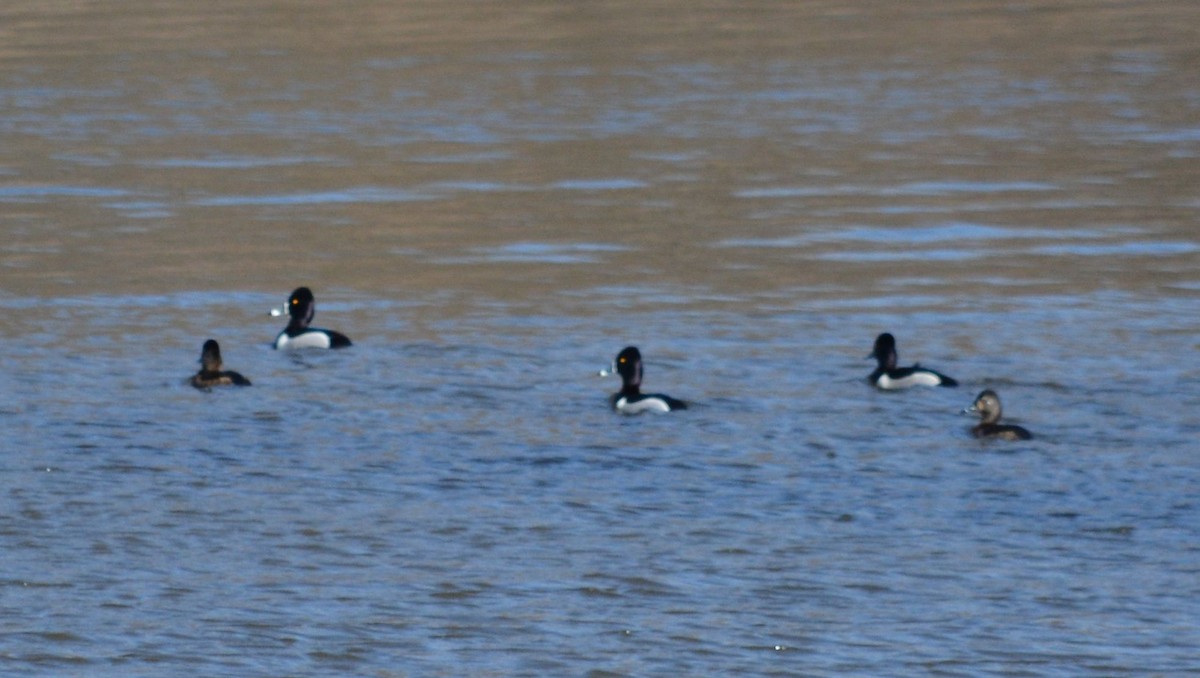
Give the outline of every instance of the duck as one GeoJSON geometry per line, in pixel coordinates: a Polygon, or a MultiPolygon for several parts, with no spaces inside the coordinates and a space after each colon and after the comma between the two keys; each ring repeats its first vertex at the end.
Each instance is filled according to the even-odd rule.
{"type": "Polygon", "coordinates": [[[272,315],[281,315],[285,313],[290,316],[289,324],[277,335],[273,347],[278,350],[290,350],[308,348],[335,349],[348,347],[353,344],[346,335],[332,330],[310,327],[315,311],[315,297],[308,287],[299,287],[292,292],[285,307],[281,311],[277,309],[272,311],[272,315]]]}
{"type": "Polygon", "coordinates": [[[610,397],[610,406],[617,412],[628,415],[633,415],[649,412],[662,413],[687,409],[685,402],[660,393],[641,393],[640,388],[643,375],[643,365],[641,353],[636,346],[627,346],[617,356],[611,369],[622,378],[622,389],[610,397]]]}
{"type": "Polygon", "coordinates": [[[236,371],[222,371],[223,365],[218,342],[209,338],[203,345],[200,358],[201,368],[190,380],[191,385],[199,389],[208,390],[215,386],[235,385],[240,386],[250,386],[252,382],[236,371]]]}
{"type": "Polygon", "coordinates": [[[1001,402],[995,391],[989,389],[981,392],[976,398],[972,406],[963,410],[964,413],[978,413],[983,421],[971,429],[973,436],[977,438],[993,438],[1007,440],[1030,440],[1033,436],[1028,430],[1020,426],[998,423],[1002,414],[1001,402]]]}
{"type": "Polygon", "coordinates": [[[948,376],[916,364],[910,367],[896,367],[898,357],[894,336],[889,333],[882,333],[876,338],[873,351],[866,357],[877,359],[878,365],[867,380],[881,390],[898,390],[918,386],[939,386],[954,387],[959,384],[956,380],[948,376]]]}

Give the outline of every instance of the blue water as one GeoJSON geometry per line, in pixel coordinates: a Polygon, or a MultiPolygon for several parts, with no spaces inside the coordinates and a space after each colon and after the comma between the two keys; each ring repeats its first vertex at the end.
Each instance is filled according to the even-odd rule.
{"type": "Polygon", "coordinates": [[[21,671],[99,675],[575,673],[1122,673],[1194,671],[1198,632],[1196,418],[1200,372],[1178,369],[1191,321],[1108,324],[1123,298],[1045,300],[1014,313],[1021,323],[988,326],[979,312],[913,313],[900,351],[956,375],[964,386],[899,394],[874,392],[863,380],[872,332],[893,315],[866,308],[762,314],[663,312],[624,319],[647,334],[617,338],[605,324],[620,308],[598,302],[595,319],[484,314],[435,324],[430,341],[408,338],[415,311],[374,299],[331,301],[319,317],[357,340],[350,350],[286,355],[269,349],[274,319],[232,323],[228,306],[261,311],[276,299],[245,294],[207,303],[193,298],[113,298],[60,305],[5,358],[3,501],[5,663],[21,671]],[[621,418],[604,406],[613,385],[595,374],[628,339],[647,353],[647,384],[694,402],[692,410],[667,416],[621,418]],[[1000,390],[1009,416],[1038,436],[1027,443],[976,442],[961,411],[983,386],[1000,390]],[[254,380],[253,388],[201,392],[184,385],[205,327],[225,337],[225,362],[254,380]],[[1062,325],[1089,329],[1066,336],[1127,350],[1120,362],[1062,341],[1062,325]],[[61,346],[55,326],[65,322],[96,329],[84,345],[61,346]],[[157,319],[174,307],[190,311],[166,326],[157,319]]]}

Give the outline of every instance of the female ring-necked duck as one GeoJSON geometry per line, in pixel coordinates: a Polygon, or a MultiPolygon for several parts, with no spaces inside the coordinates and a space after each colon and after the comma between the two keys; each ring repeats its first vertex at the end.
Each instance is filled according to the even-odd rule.
{"type": "Polygon", "coordinates": [[[288,325],[277,335],[273,348],[284,350],[307,348],[340,348],[352,346],[348,337],[338,332],[309,326],[315,314],[315,299],[308,287],[301,287],[294,290],[282,312],[291,316],[288,325]]]}
{"type": "Polygon", "coordinates": [[[645,412],[665,412],[686,409],[687,403],[663,394],[643,394],[640,390],[643,373],[643,365],[640,351],[634,345],[623,349],[617,356],[612,370],[622,378],[622,389],[610,397],[612,409],[623,414],[633,415],[645,412]]]}
{"type": "Polygon", "coordinates": [[[250,386],[251,382],[236,371],[222,371],[223,366],[218,342],[210,338],[203,344],[200,362],[202,366],[199,372],[191,378],[191,384],[195,387],[201,389],[209,389],[215,386],[233,385],[242,386],[250,386]]]}
{"type": "Polygon", "coordinates": [[[877,336],[872,353],[866,357],[877,359],[878,365],[868,378],[869,382],[883,390],[898,390],[920,385],[953,387],[958,385],[957,381],[947,376],[915,364],[911,367],[898,368],[896,365],[898,357],[895,346],[895,338],[889,333],[884,333],[877,336]]]}
{"type": "Polygon", "coordinates": [[[981,423],[972,428],[972,434],[977,438],[997,438],[1007,440],[1028,440],[1032,438],[1032,434],[1026,429],[1020,426],[1002,424],[998,423],[1002,413],[1001,403],[997,394],[989,389],[981,392],[977,397],[972,406],[963,410],[964,413],[978,412],[982,419],[981,423]]]}

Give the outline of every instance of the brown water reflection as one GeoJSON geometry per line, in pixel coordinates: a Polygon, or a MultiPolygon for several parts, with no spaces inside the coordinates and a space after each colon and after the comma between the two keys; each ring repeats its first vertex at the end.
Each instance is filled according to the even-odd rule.
{"type": "Polygon", "coordinates": [[[209,3],[157,2],[120,5],[9,3],[0,12],[3,202],[5,286],[10,293],[38,296],[228,288],[284,292],[296,281],[381,295],[478,297],[572,307],[556,290],[640,286],[669,290],[694,301],[794,294],[868,296],[905,279],[921,279],[923,293],[941,294],[984,280],[1009,285],[1011,293],[1195,288],[1198,110],[1194,32],[1200,10],[1191,2],[1105,5],[1066,2],[884,3],[511,3],[209,3]],[[959,224],[1000,227],[985,238],[920,240],[905,230],[959,224]],[[837,235],[863,226],[880,230],[864,241],[837,235]],[[919,247],[934,250],[936,267],[913,255],[919,247]]]}

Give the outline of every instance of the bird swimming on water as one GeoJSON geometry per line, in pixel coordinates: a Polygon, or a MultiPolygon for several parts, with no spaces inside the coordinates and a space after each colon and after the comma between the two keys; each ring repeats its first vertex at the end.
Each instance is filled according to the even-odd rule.
{"type": "Polygon", "coordinates": [[[201,367],[200,371],[191,378],[190,383],[198,389],[208,389],[215,386],[235,385],[240,386],[250,386],[251,382],[238,372],[222,370],[223,365],[218,342],[209,338],[203,345],[200,359],[201,367]]]}
{"type": "Polygon", "coordinates": [[[610,404],[615,411],[630,415],[646,412],[666,412],[687,409],[686,403],[661,393],[644,394],[640,390],[643,373],[643,364],[639,349],[634,346],[628,346],[617,355],[612,370],[622,378],[622,389],[610,397],[610,404]]]}
{"type": "Polygon", "coordinates": [[[1007,440],[1030,440],[1033,436],[1028,430],[1020,426],[999,423],[1002,413],[1002,408],[998,395],[993,391],[989,389],[981,392],[976,398],[972,406],[963,410],[964,413],[978,413],[982,421],[971,429],[973,435],[977,438],[995,438],[1007,440]]]}
{"type": "Polygon", "coordinates": [[[877,367],[868,378],[869,382],[882,390],[897,390],[920,386],[942,386],[953,387],[958,385],[957,381],[948,376],[916,364],[910,367],[897,367],[898,356],[894,337],[889,333],[881,333],[875,341],[873,351],[867,357],[877,359],[877,367]]]}
{"type": "Polygon", "coordinates": [[[315,313],[315,297],[308,287],[300,287],[293,291],[286,305],[282,311],[278,309],[272,310],[272,315],[288,314],[290,323],[277,335],[274,345],[275,349],[286,350],[309,348],[335,349],[352,346],[350,339],[345,335],[332,330],[310,327],[315,313]]]}

